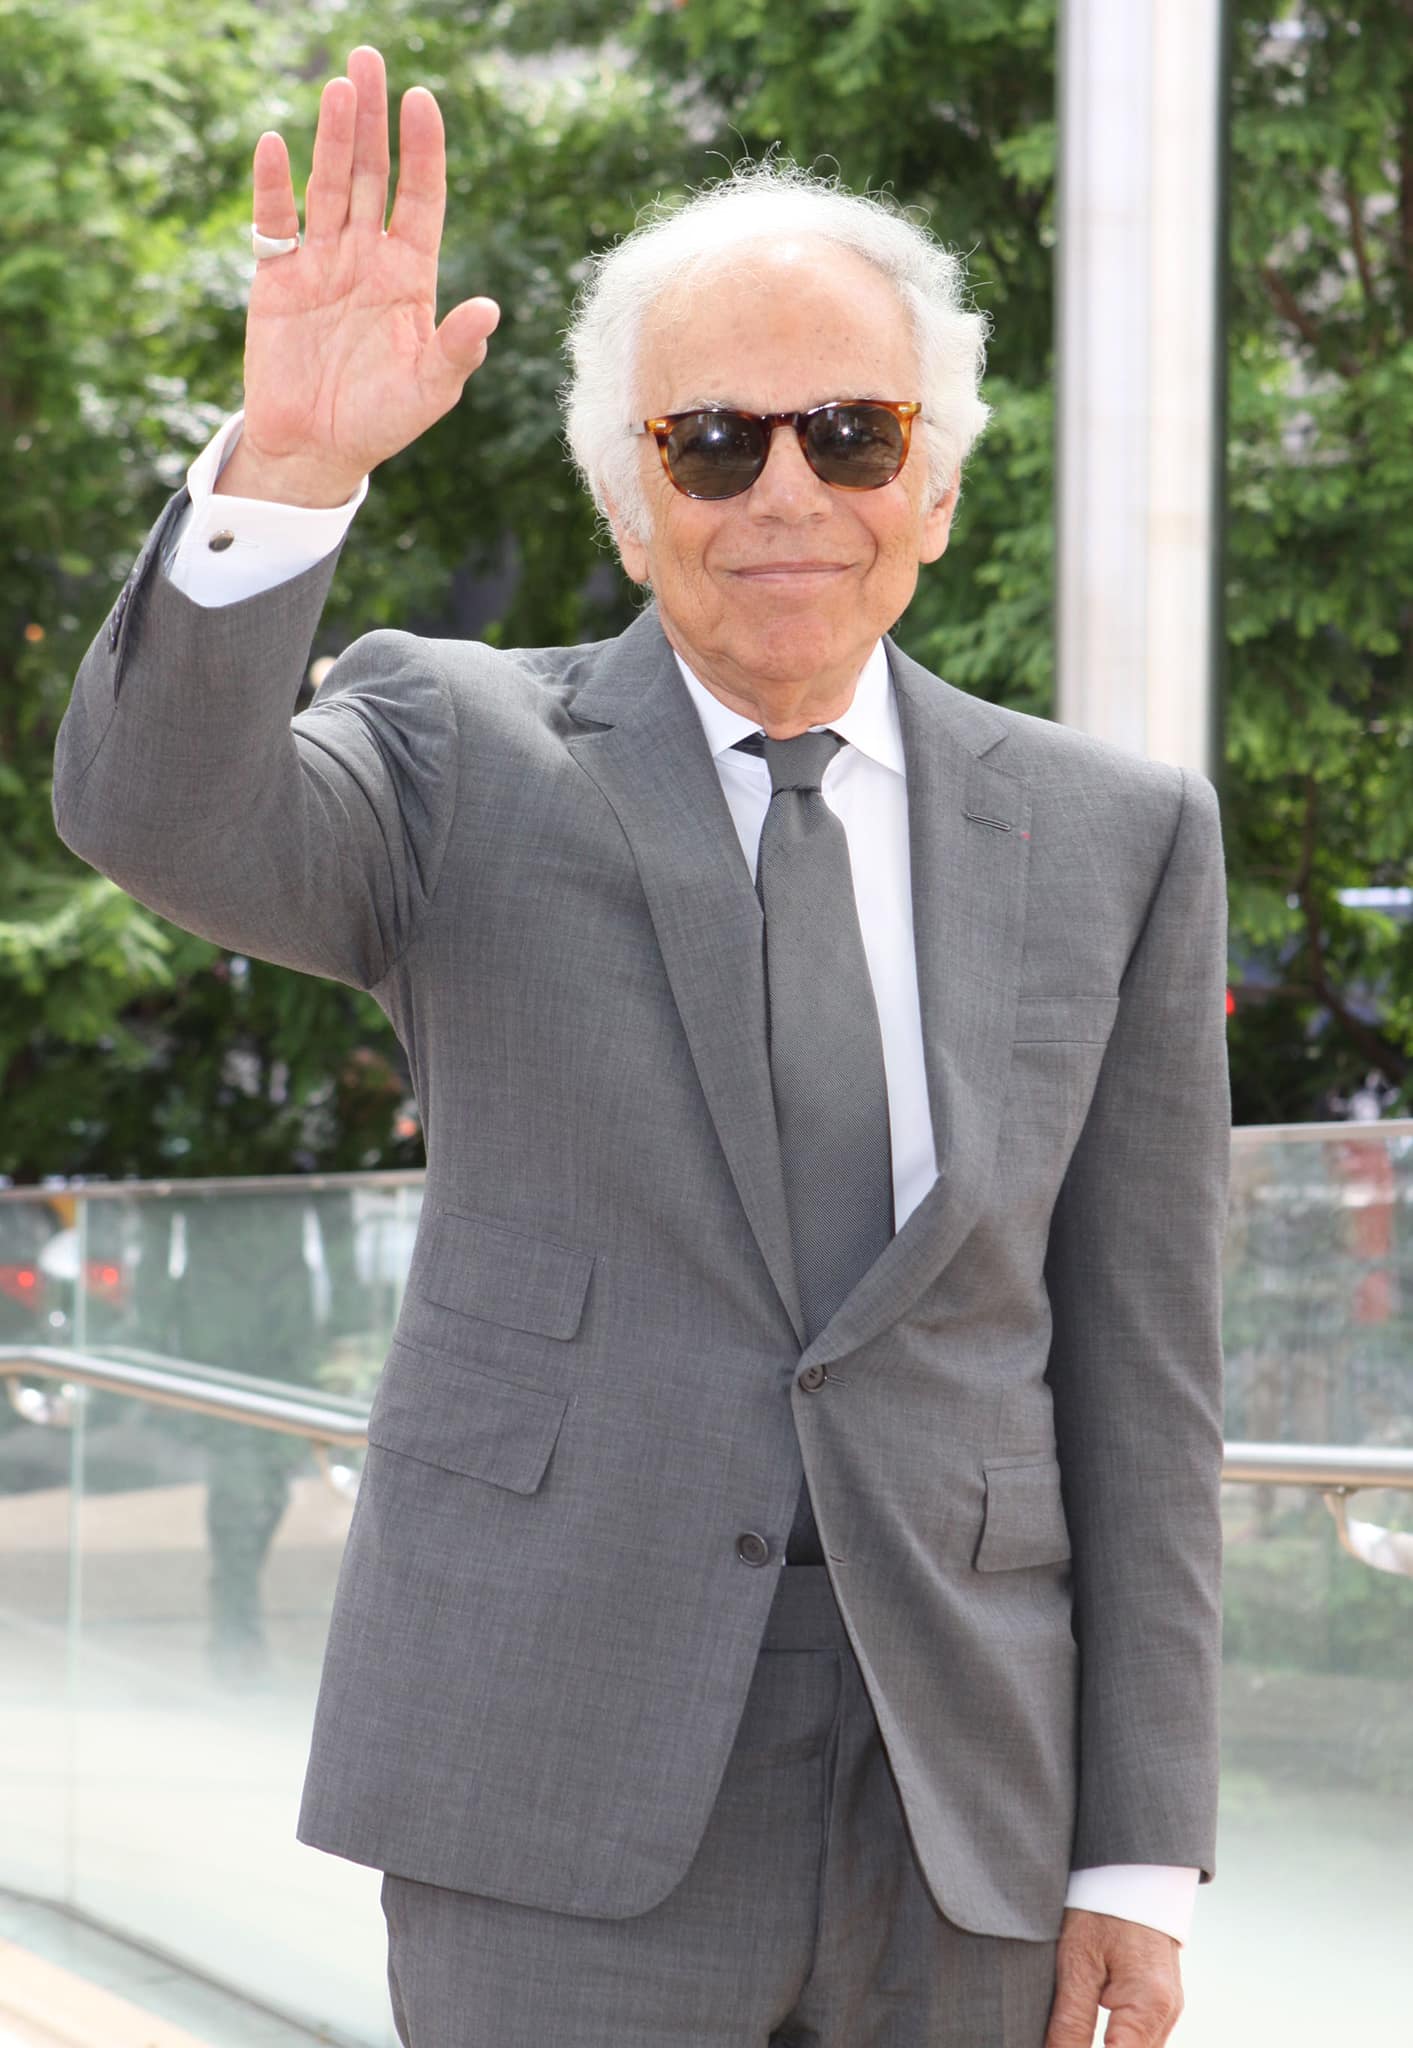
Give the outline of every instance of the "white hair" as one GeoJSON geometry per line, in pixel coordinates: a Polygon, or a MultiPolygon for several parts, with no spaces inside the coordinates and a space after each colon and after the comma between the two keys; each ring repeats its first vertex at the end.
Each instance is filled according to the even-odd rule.
{"type": "Polygon", "coordinates": [[[988,321],[967,305],[963,262],[882,194],[857,195],[791,161],[772,158],[738,167],[679,204],[658,200],[643,210],[634,229],[613,247],[591,258],[564,336],[572,373],[560,392],[569,452],[599,512],[606,520],[611,497],[627,536],[643,544],[649,537],[649,514],[639,466],[640,439],[631,433],[644,317],[659,299],[704,268],[742,262],[752,245],[789,236],[815,235],[863,258],[892,285],[910,322],[918,364],[921,432],[933,502],[945,494],[991,414],[979,396],[988,321]]]}

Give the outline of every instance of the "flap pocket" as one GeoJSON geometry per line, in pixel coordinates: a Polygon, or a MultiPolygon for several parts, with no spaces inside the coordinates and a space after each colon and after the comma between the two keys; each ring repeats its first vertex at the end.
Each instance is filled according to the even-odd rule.
{"type": "Polygon", "coordinates": [[[534,1493],[542,1480],[562,1424],[568,1398],[492,1377],[471,1367],[444,1362],[439,1356],[395,1342],[376,1392],[368,1424],[368,1442],[413,1459],[523,1494],[534,1493]]]}
{"type": "Polygon", "coordinates": [[[1059,1464],[1052,1456],[1035,1461],[1013,1462],[1006,1459],[984,1461],[985,1487],[984,1525],[974,1561],[976,1570],[1004,1570],[1062,1561],[1071,1557],[1071,1545],[1063,1506],[1059,1464]]]}
{"type": "Polygon", "coordinates": [[[456,1313],[550,1338],[564,1340],[573,1337],[579,1325],[594,1260],[592,1252],[520,1233],[498,1223],[441,1209],[433,1217],[430,1242],[415,1285],[425,1299],[456,1313]]]}
{"type": "Polygon", "coordinates": [[[1020,998],[1017,1004],[1014,1035],[1016,1043],[1065,1042],[1106,1042],[1113,1028],[1119,1001],[1118,996],[1088,995],[1035,995],[1020,998]]]}

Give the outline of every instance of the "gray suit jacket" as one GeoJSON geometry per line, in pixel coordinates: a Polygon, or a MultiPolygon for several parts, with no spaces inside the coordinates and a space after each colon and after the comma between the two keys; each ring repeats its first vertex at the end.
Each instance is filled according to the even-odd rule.
{"type": "Polygon", "coordinates": [[[704,1829],[745,1700],[804,1463],[836,1590],[936,1903],[963,1928],[1037,1940],[1057,1933],[1069,1866],[1146,1861],[1213,1868],[1219,1656],[1220,1254],[1228,1177],[1223,866],[1211,784],[954,691],[886,642],[908,761],[916,941],[938,1183],[803,1353],[765,1049],[760,910],[704,739],[653,608],[603,644],[513,652],[380,630],[347,649],[306,713],[290,716],[336,558],[265,595],[203,611],[166,581],[158,550],[186,492],[172,499],[83,665],[58,740],[54,805],[63,840],[146,905],[223,945],[371,990],[406,1046],[428,1137],[425,1206],[337,1590],[298,1834],[316,1847],[413,1878],[583,1916],[644,1913],[683,1877],[704,1829]],[[737,1549],[746,1531],[769,1542],[764,1568],[737,1549]]]}

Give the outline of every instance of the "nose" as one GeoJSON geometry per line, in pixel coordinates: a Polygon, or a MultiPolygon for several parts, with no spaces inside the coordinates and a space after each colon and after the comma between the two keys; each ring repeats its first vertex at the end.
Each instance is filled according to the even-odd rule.
{"type": "Polygon", "coordinates": [[[750,512],[756,516],[806,517],[828,512],[829,486],[816,476],[806,460],[795,429],[787,423],[773,427],[765,467],[748,492],[747,502],[750,512]]]}

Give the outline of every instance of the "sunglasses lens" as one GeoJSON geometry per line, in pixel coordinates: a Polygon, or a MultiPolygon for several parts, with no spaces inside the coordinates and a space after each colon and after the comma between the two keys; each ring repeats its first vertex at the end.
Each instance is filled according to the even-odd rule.
{"type": "Polygon", "coordinates": [[[759,424],[736,414],[706,410],[686,415],[673,426],[667,442],[668,464],[673,481],[688,494],[702,499],[720,499],[735,495],[752,485],[763,466],[763,437],[759,424]]]}
{"type": "Polygon", "coordinates": [[[904,427],[897,417],[885,408],[863,404],[842,404],[825,408],[813,417],[807,430],[807,447],[812,466],[824,482],[848,488],[874,488],[890,482],[901,467],[905,450],[904,427]]]}

